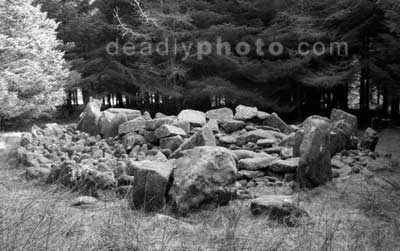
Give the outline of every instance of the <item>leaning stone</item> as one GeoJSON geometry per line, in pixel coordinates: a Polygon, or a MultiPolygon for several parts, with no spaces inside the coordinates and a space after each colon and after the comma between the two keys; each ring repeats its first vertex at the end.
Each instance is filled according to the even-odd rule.
{"type": "Polygon", "coordinates": [[[270,126],[274,128],[278,128],[281,132],[285,134],[289,134],[294,131],[293,130],[293,129],[284,122],[276,113],[272,113],[263,123],[265,125],[270,126]]]}
{"type": "Polygon", "coordinates": [[[165,206],[166,200],[167,189],[173,167],[167,162],[145,161],[130,161],[128,165],[128,169],[132,170],[133,176],[136,178],[131,191],[130,202],[131,209],[150,211],[154,211],[161,210],[165,206]]]}
{"type": "Polygon", "coordinates": [[[191,125],[196,126],[204,126],[206,123],[206,117],[205,113],[198,111],[189,109],[189,110],[182,110],[178,116],[178,120],[181,121],[186,121],[190,123],[191,125]]]}
{"type": "Polygon", "coordinates": [[[203,128],[188,139],[169,157],[174,158],[179,157],[181,156],[181,152],[185,150],[191,149],[198,146],[216,146],[216,140],[214,135],[210,128],[206,127],[203,127],[203,128]]]}
{"type": "Polygon", "coordinates": [[[168,159],[161,151],[153,149],[154,150],[149,151],[146,157],[145,156],[145,160],[153,161],[164,162],[168,161],[168,159]]]}
{"type": "Polygon", "coordinates": [[[296,206],[291,196],[279,195],[266,195],[253,200],[250,205],[251,213],[256,216],[261,215],[265,215],[271,220],[277,221],[278,223],[283,224],[289,227],[294,227],[299,226],[301,218],[305,217],[309,217],[308,212],[296,206]]]}
{"type": "Polygon", "coordinates": [[[216,205],[226,205],[230,200],[234,198],[234,184],[237,178],[237,171],[236,164],[233,153],[228,149],[220,147],[202,146],[185,152],[182,158],[176,160],[173,174],[174,180],[171,188],[169,192],[173,205],[178,212],[185,213],[192,209],[197,209],[211,204],[216,205]]]}
{"type": "Polygon", "coordinates": [[[350,130],[352,134],[356,134],[358,125],[358,121],[357,117],[351,114],[338,109],[333,109],[331,113],[330,119],[331,123],[334,123],[339,121],[342,120],[349,125],[350,125],[350,130]]]}
{"type": "Polygon", "coordinates": [[[226,120],[232,120],[234,116],[232,110],[228,108],[219,108],[221,109],[216,109],[206,112],[206,118],[210,120],[212,120],[213,119],[218,121],[218,122],[226,120]]]}
{"type": "Polygon", "coordinates": [[[255,107],[251,107],[240,105],[236,107],[235,111],[236,111],[234,119],[237,120],[245,121],[250,120],[258,116],[258,109],[255,107]]]}
{"type": "Polygon", "coordinates": [[[269,170],[274,172],[277,173],[296,173],[296,171],[299,165],[299,162],[300,158],[290,158],[292,159],[281,160],[277,160],[272,163],[269,169],[269,170]]]}
{"type": "Polygon", "coordinates": [[[260,170],[268,169],[273,161],[277,160],[276,159],[275,157],[269,156],[270,157],[261,158],[257,158],[243,159],[239,160],[238,165],[238,169],[241,170],[255,171],[260,170]]]}
{"type": "Polygon", "coordinates": [[[175,136],[186,136],[186,133],[180,128],[175,126],[169,125],[162,125],[162,126],[158,128],[155,132],[155,136],[159,139],[175,136]]]}

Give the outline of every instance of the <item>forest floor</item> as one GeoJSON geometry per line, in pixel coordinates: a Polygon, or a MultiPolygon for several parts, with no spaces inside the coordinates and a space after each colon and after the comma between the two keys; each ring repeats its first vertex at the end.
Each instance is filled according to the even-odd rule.
{"type": "MultiPolygon", "coordinates": [[[[357,174],[343,175],[328,184],[309,191],[297,191],[294,195],[298,204],[310,213],[312,219],[305,219],[299,227],[291,228],[277,224],[263,217],[253,217],[249,211],[249,201],[232,202],[229,206],[207,211],[196,212],[184,218],[175,216],[166,211],[158,214],[147,214],[129,209],[126,200],[117,197],[107,200],[100,200],[86,207],[71,206],[79,194],[75,194],[56,186],[52,186],[25,180],[23,168],[16,168],[14,151],[17,146],[18,133],[6,133],[0,135],[0,250],[8,251],[15,250],[141,250],[216,250],[220,251],[251,250],[265,251],[270,250],[324,250],[364,250],[391,251],[400,249],[400,168],[397,161],[381,163],[373,170],[366,169],[357,174]]],[[[382,132],[382,138],[377,150],[394,154],[394,158],[400,158],[400,129],[394,128],[382,132]]],[[[280,193],[271,189],[271,193],[280,193]]]]}

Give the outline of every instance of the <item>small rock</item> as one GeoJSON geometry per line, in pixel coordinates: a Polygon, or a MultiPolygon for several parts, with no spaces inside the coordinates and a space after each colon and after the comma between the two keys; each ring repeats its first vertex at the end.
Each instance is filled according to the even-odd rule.
{"type": "Polygon", "coordinates": [[[267,217],[271,220],[274,220],[289,227],[295,227],[299,226],[301,218],[310,216],[304,209],[297,207],[290,196],[276,195],[266,195],[258,198],[252,201],[250,207],[252,214],[256,216],[261,215],[269,216],[267,217]]]}
{"type": "Polygon", "coordinates": [[[82,196],[73,200],[73,203],[72,201],[71,206],[77,207],[82,206],[89,206],[93,205],[97,203],[97,199],[93,197],[87,196],[82,196]]]}
{"type": "Polygon", "coordinates": [[[259,153],[247,150],[233,150],[233,152],[235,156],[238,161],[242,159],[257,158],[267,158],[272,156],[268,154],[263,152],[259,153]]]}
{"type": "Polygon", "coordinates": [[[242,129],[246,127],[246,123],[242,121],[236,120],[227,120],[222,122],[221,121],[220,127],[227,133],[231,133],[242,130],[242,129]]]}
{"type": "Polygon", "coordinates": [[[239,170],[247,170],[251,171],[262,170],[270,167],[271,163],[277,158],[271,156],[269,157],[263,158],[259,158],[243,159],[239,160],[238,165],[239,170]]]}
{"type": "Polygon", "coordinates": [[[119,126],[118,133],[121,135],[127,134],[133,132],[139,132],[139,131],[144,129],[146,125],[146,120],[141,117],[136,118],[136,119],[128,121],[124,123],[119,126]]]}
{"type": "Polygon", "coordinates": [[[216,109],[206,112],[206,118],[210,120],[213,119],[218,121],[219,122],[226,120],[232,120],[234,116],[232,110],[228,108],[219,108],[221,109],[216,109]]]}
{"type": "Polygon", "coordinates": [[[272,163],[269,169],[270,170],[277,173],[295,173],[299,165],[299,162],[300,158],[290,158],[292,159],[281,160],[277,160],[272,163]]]}
{"type": "Polygon", "coordinates": [[[263,139],[276,140],[275,136],[269,131],[259,129],[257,130],[248,132],[241,135],[237,138],[237,144],[240,146],[246,145],[248,143],[256,143],[258,140],[263,139]]]}
{"type": "Polygon", "coordinates": [[[185,131],[178,127],[171,125],[161,125],[155,132],[155,136],[159,139],[175,136],[186,136],[186,135],[185,131]]]}
{"type": "Polygon", "coordinates": [[[268,148],[269,147],[270,147],[277,142],[276,141],[275,139],[261,139],[259,140],[258,140],[256,144],[259,146],[268,148]]]}
{"type": "Polygon", "coordinates": [[[235,137],[228,135],[226,136],[224,136],[219,139],[219,141],[220,143],[229,145],[230,144],[235,144],[237,140],[236,139],[235,137]]]}
{"type": "Polygon", "coordinates": [[[171,125],[177,122],[177,121],[176,117],[172,116],[168,116],[170,117],[164,117],[158,118],[151,120],[147,120],[145,124],[145,129],[150,131],[154,131],[156,130],[163,125],[171,125]]]}
{"type": "Polygon", "coordinates": [[[265,173],[261,171],[252,171],[246,170],[242,170],[238,172],[238,174],[239,178],[246,179],[250,180],[265,176],[265,173]]]}
{"type": "Polygon", "coordinates": [[[235,120],[239,120],[244,121],[250,120],[257,117],[258,113],[258,109],[255,107],[251,107],[240,105],[236,107],[235,112],[236,110],[235,116],[235,120]]]}
{"type": "Polygon", "coordinates": [[[199,111],[193,110],[187,109],[189,110],[184,110],[179,113],[178,118],[179,121],[186,121],[193,125],[194,126],[204,126],[206,123],[206,117],[205,113],[199,111]]]}
{"type": "Polygon", "coordinates": [[[260,111],[258,111],[257,116],[258,119],[263,121],[264,120],[268,119],[271,115],[268,113],[260,111]]]}

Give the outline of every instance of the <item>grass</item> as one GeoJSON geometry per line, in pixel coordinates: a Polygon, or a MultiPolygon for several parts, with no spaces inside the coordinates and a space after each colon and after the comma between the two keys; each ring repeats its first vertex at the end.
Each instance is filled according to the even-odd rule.
{"type": "MultiPolygon", "coordinates": [[[[400,249],[400,191],[396,185],[383,185],[360,173],[347,178],[339,179],[329,184],[310,191],[301,191],[296,195],[297,203],[311,214],[311,219],[304,219],[298,228],[290,228],[271,221],[263,217],[253,217],[250,212],[248,202],[234,202],[225,207],[193,213],[184,218],[174,216],[166,210],[157,214],[147,214],[143,212],[130,210],[126,200],[116,198],[109,201],[100,201],[93,206],[82,208],[70,206],[72,202],[79,194],[70,192],[58,187],[23,180],[23,170],[17,168],[5,158],[0,169],[1,182],[0,187],[0,250],[8,251],[21,250],[83,250],[126,251],[138,250],[142,251],[193,250],[239,251],[246,250],[273,251],[287,250],[300,251],[363,250],[391,251],[400,249]]],[[[374,174],[374,178],[390,179],[392,183],[400,180],[398,170],[388,173],[374,174]]]]}

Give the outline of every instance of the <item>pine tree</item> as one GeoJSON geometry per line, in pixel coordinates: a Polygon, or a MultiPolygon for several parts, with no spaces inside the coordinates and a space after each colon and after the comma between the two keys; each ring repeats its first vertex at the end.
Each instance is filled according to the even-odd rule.
{"type": "Polygon", "coordinates": [[[62,91],[62,87],[68,75],[68,71],[66,68],[66,63],[63,58],[64,53],[59,50],[60,42],[56,37],[56,31],[57,25],[55,21],[47,18],[45,13],[41,12],[39,8],[31,5],[32,1],[28,0],[5,0],[0,2],[0,84],[2,93],[0,103],[0,114],[1,118],[6,119],[22,115],[33,116],[58,104],[63,97],[62,91]]]}

